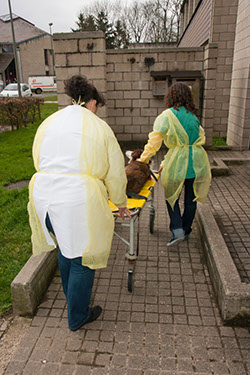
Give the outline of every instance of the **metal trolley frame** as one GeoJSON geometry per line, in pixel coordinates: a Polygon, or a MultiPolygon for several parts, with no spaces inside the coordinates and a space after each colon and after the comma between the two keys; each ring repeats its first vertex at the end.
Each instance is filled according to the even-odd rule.
{"type": "Polygon", "coordinates": [[[153,234],[154,230],[155,211],[154,202],[154,188],[160,175],[154,173],[152,178],[146,182],[139,194],[142,198],[128,198],[127,206],[131,212],[131,218],[127,217],[125,218],[124,222],[118,221],[119,216],[118,213],[118,209],[113,203],[109,201],[110,207],[115,218],[115,226],[119,225],[125,227],[129,227],[129,238],[127,239],[123,237],[114,230],[114,234],[127,245],[129,249],[125,256],[128,261],[128,291],[132,293],[133,287],[133,277],[135,269],[136,260],[139,254],[139,221],[141,212],[146,202],[150,203],[149,210],[149,229],[151,234],[153,234]],[[138,227],[137,234],[137,241],[136,250],[134,245],[135,243],[135,227],[136,223],[138,227]]]}

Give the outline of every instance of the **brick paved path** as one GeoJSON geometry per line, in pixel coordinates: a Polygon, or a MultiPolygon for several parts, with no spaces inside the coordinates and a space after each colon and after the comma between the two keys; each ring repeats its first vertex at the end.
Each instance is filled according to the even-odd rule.
{"type": "Polygon", "coordinates": [[[4,374],[40,375],[44,374],[77,375],[225,375],[243,375],[250,374],[250,334],[247,328],[235,328],[223,326],[213,295],[211,284],[203,259],[197,227],[195,226],[189,241],[181,244],[175,249],[167,250],[166,243],[169,238],[168,223],[162,189],[158,182],[156,189],[156,210],[155,233],[150,236],[148,226],[148,209],[144,208],[140,224],[140,252],[136,267],[134,291],[131,295],[127,290],[127,263],[124,257],[127,246],[115,238],[113,242],[108,268],[97,272],[93,292],[93,303],[102,305],[104,311],[99,319],[76,332],[70,332],[67,326],[66,304],[58,274],[54,279],[43,302],[40,306],[28,332],[23,339],[4,374]]]}

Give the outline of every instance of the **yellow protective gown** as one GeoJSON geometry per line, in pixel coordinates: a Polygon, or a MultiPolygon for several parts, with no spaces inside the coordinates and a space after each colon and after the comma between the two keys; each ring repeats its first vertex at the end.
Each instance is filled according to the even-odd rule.
{"type": "Polygon", "coordinates": [[[54,249],[55,245],[45,225],[45,217],[48,212],[54,230],[56,234],[58,244],[63,255],[68,258],[82,257],[82,264],[93,269],[106,267],[110,251],[114,225],[114,219],[108,204],[108,195],[117,207],[127,207],[126,188],[127,180],[124,167],[124,158],[118,143],[111,129],[108,125],[89,110],[79,105],[71,105],[49,116],[39,127],[34,140],[33,149],[34,164],[37,172],[32,177],[29,187],[29,199],[28,208],[32,233],[32,245],[34,255],[54,249]]]}
{"type": "Polygon", "coordinates": [[[164,159],[163,168],[161,176],[161,181],[165,191],[165,197],[173,209],[175,203],[181,192],[186,175],[188,166],[189,152],[189,147],[192,147],[193,151],[193,166],[195,173],[195,178],[193,187],[196,200],[204,203],[207,196],[211,180],[211,170],[207,155],[202,146],[205,144],[205,134],[203,129],[200,125],[199,132],[199,138],[195,141],[193,145],[189,145],[189,138],[186,132],[180,122],[175,115],[169,108],[160,114],[156,119],[153,128],[153,132],[149,134],[149,140],[147,145],[145,146],[144,151],[139,160],[148,163],[149,159],[159,150],[163,141],[169,150],[164,159]]]}

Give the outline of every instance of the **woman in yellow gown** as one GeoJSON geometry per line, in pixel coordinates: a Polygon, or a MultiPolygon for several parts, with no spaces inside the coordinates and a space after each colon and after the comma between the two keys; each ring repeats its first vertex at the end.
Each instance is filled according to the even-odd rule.
{"type": "Polygon", "coordinates": [[[29,187],[29,201],[28,208],[32,233],[32,247],[35,255],[55,248],[55,239],[59,249],[58,257],[63,289],[67,299],[69,328],[73,331],[79,329],[82,325],[97,319],[102,310],[100,306],[89,307],[89,303],[96,269],[106,267],[110,251],[114,225],[114,219],[108,204],[108,194],[112,201],[119,209],[121,217],[124,218],[124,214],[130,215],[127,208],[126,187],[127,182],[124,166],[124,158],[118,143],[110,127],[96,115],[98,107],[104,104],[104,99],[94,86],[87,81],[86,77],[78,75],[71,78],[65,82],[65,91],[73,100],[73,104],[49,116],[38,128],[33,145],[33,156],[36,172],[32,178],[29,187]]]}
{"type": "Polygon", "coordinates": [[[182,241],[187,239],[192,230],[192,225],[195,215],[197,204],[197,200],[204,203],[209,189],[211,178],[211,173],[210,166],[206,152],[202,146],[205,144],[205,133],[194,113],[195,108],[190,87],[181,83],[177,83],[169,88],[165,98],[167,107],[156,119],[154,123],[153,130],[149,135],[149,139],[139,160],[148,164],[150,158],[160,149],[163,140],[168,150],[160,169],[161,175],[161,181],[164,188],[167,206],[170,219],[170,229],[172,233],[172,237],[166,246],[172,246],[177,244],[182,241]],[[181,214],[179,204],[179,199],[183,186],[185,187],[184,208],[183,216],[181,214]]]}

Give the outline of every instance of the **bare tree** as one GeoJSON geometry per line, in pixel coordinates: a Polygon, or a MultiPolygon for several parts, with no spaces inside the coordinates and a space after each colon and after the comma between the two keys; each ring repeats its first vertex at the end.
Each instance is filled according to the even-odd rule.
{"type": "Polygon", "coordinates": [[[147,42],[156,43],[177,41],[179,37],[180,15],[180,8],[183,0],[149,0],[143,1],[135,0],[125,4],[118,0],[95,0],[89,5],[85,5],[80,14],[78,19],[77,26],[82,30],[90,29],[95,30],[101,29],[105,32],[107,44],[107,48],[126,48],[129,43],[138,43],[147,42]]]}
{"type": "Polygon", "coordinates": [[[146,14],[144,5],[140,2],[138,1],[134,1],[133,3],[125,8],[124,9],[124,15],[123,19],[124,21],[127,25],[127,29],[129,33],[132,42],[139,43],[144,41],[145,39],[146,29],[148,25],[148,22],[146,14]]]}
{"type": "Polygon", "coordinates": [[[181,0],[156,0],[154,1],[149,1],[145,6],[146,10],[148,14],[148,30],[147,37],[148,41],[156,43],[159,42],[169,42],[176,41],[178,36],[179,20],[179,11],[181,3],[181,0]]]}

